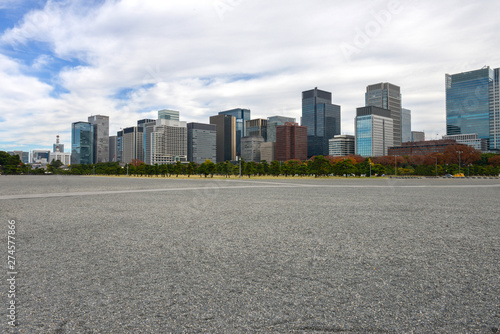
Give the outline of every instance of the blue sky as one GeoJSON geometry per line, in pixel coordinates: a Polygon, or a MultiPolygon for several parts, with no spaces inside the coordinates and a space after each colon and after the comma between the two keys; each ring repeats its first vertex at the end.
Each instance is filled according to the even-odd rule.
{"type": "Polygon", "coordinates": [[[500,57],[497,34],[500,24],[496,16],[500,9],[499,1],[405,1],[401,0],[348,2],[333,0],[288,1],[230,0],[143,1],[137,0],[87,1],[79,0],[0,0],[0,150],[26,150],[51,148],[56,136],[69,148],[71,122],[86,120],[88,116],[98,114],[110,116],[110,132],[114,133],[121,128],[135,125],[139,118],[154,118],[158,109],[169,108],[181,111],[181,120],[207,122],[210,116],[222,110],[239,107],[251,108],[253,118],[281,115],[301,118],[301,92],[315,87],[333,92],[333,102],[342,106],[342,133],[352,134],[356,107],[363,106],[366,85],[388,81],[401,87],[404,107],[412,110],[412,129],[426,132],[428,138],[440,138],[445,132],[445,104],[444,73],[457,73],[477,69],[487,65],[500,68],[500,57]]]}

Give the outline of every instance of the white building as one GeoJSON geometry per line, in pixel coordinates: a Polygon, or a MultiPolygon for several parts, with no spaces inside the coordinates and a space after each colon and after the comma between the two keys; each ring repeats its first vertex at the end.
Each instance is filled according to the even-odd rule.
{"type": "Polygon", "coordinates": [[[477,150],[482,151],[487,151],[488,143],[486,139],[482,139],[478,137],[478,134],[460,134],[458,135],[447,135],[443,136],[443,139],[452,139],[456,140],[458,144],[464,144],[472,147],[477,150]]]}
{"type": "Polygon", "coordinates": [[[182,162],[187,161],[187,123],[184,121],[176,121],[163,119],[159,119],[156,123],[151,134],[151,164],[164,164],[175,163],[177,160],[182,162]]]}
{"type": "Polygon", "coordinates": [[[349,135],[337,135],[333,137],[335,138],[329,140],[329,156],[347,156],[355,153],[355,136],[349,135]]]}

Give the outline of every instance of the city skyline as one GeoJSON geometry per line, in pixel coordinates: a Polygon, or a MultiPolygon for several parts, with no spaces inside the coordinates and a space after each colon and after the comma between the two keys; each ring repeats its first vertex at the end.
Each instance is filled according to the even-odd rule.
{"type": "Polygon", "coordinates": [[[139,119],[154,118],[160,109],[180,110],[182,121],[208,123],[209,117],[227,109],[246,108],[252,110],[252,119],[281,115],[299,119],[301,115],[300,92],[316,87],[331,92],[334,103],[342,107],[342,134],[354,134],[353,121],[357,108],[363,106],[366,86],[380,82],[390,82],[402,88],[402,105],[412,111],[412,130],[425,130],[428,140],[446,135],[445,74],[467,72],[487,65],[497,69],[500,65],[494,33],[500,25],[493,15],[500,7],[498,3],[443,2],[363,1],[348,4],[342,3],[276,1],[271,4],[260,1],[188,1],[181,3],[143,3],[136,1],[39,1],[35,2],[0,0],[0,77],[2,84],[0,95],[0,150],[31,150],[52,147],[55,135],[60,135],[62,144],[71,147],[71,123],[86,120],[89,115],[109,115],[111,135],[123,128],[134,126],[139,119]],[[305,13],[309,19],[296,21],[296,17],[305,13]]]}

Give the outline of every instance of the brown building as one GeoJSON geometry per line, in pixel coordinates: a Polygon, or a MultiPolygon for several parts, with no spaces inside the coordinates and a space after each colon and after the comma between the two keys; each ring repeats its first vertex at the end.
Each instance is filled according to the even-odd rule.
{"type": "Polygon", "coordinates": [[[297,123],[291,123],[287,122],[285,125],[276,127],[276,160],[281,161],[286,161],[292,159],[307,160],[307,127],[298,125],[297,123]]]}
{"type": "Polygon", "coordinates": [[[388,155],[391,156],[395,155],[400,156],[423,155],[434,153],[443,153],[446,147],[453,145],[459,145],[456,140],[450,139],[444,139],[442,140],[423,141],[415,142],[407,142],[402,144],[402,146],[393,147],[389,147],[388,151],[388,155]]]}

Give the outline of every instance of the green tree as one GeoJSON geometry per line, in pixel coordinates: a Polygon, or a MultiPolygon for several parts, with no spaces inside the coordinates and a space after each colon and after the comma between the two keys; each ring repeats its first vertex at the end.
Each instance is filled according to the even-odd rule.
{"type": "Polygon", "coordinates": [[[315,177],[324,176],[330,174],[331,170],[331,166],[329,162],[324,156],[320,155],[319,156],[315,156],[309,164],[310,168],[310,173],[315,175],[315,177]]]}
{"type": "Polygon", "coordinates": [[[274,176],[279,176],[281,173],[281,169],[280,162],[275,160],[276,161],[272,161],[269,167],[269,174],[270,174],[274,176]]]}

